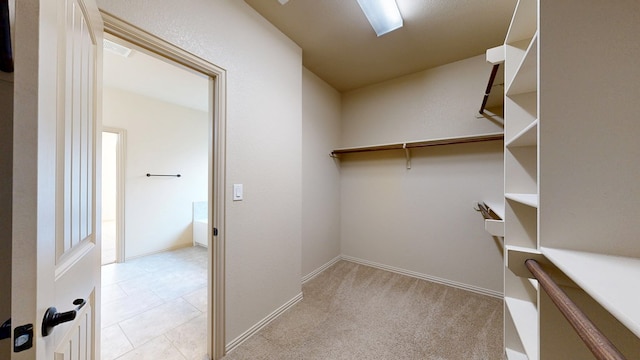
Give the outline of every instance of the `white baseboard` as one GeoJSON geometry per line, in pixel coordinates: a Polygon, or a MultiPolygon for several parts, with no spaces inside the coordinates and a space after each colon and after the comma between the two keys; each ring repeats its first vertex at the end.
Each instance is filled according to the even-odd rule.
{"type": "Polygon", "coordinates": [[[302,284],[303,284],[314,278],[325,270],[333,265],[342,259],[342,255],[339,255],[334,258],[328,262],[303,277],[302,278],[302,284]]]}
{"type": "Polygon", "coordinates": [[[260,321],[243,333],[234,339],[225,346],[225,353],[228,353],[232,351],[236,348],[279,316],[283,313],[288,310],[304,298],[302,292],[293,298],[260,321]]]}
{"type": "Polygon", "coordinates": [[[355,263],[387,271],[420,279],[445,285],[484,295],[502,299],[504,293],[496,291],[478,287],[445,279],[395,267],[378,263],[349,256],[343,255],[342,254],[341,259],[355,263]]]}
{"type": "Polygon", "coordinates": [[[183,243],[158,250],[141,254],[132,256],[125,256],[125,262],[128,261],[152,255],[159,254],[165,252],[173,251],[182,249],[184,248],[193,247],[192,241],[188,243],[183,243]]]}

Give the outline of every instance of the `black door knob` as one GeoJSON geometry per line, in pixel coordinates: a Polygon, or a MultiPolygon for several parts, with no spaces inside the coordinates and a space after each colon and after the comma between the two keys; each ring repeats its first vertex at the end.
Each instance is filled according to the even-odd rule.
{"type": "Polygon", "coordinates": [[[61,313],[58,313],[56,307],[51,307],[47,309],[44,316],[42,326],[42,336],[48,336],[52,331],[54,327],[62,323],[71,321],[75,319],[78,311],[87,303],[84,299],[77,299],[72,303],[77,306],[74,310],[61,313]]]}

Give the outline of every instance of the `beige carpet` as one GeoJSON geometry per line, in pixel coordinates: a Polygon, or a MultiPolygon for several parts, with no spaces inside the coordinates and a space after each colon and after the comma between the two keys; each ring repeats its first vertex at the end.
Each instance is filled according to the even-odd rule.
{"type": "Polygon", "coordinates": [[[503,307],[502,300],[457,289],[344,261],[340,261],[303,286],[304,300],[282,315],[226,356],[224,360],[255,359],[448,359],[462,360],[503,358],[503,307]]]}

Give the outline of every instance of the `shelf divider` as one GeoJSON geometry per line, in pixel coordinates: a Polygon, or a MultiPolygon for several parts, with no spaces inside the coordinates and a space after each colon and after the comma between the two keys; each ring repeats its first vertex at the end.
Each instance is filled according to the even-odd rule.
{"type": "Polygon", "coordinates": [[[523,58],[516,71],[511,81],[505,91],[506,94],[510,96],[537,90],[537,49],[538,37],[536,33],[525,51],[523,58]]]}
{"type": "Polygon", "coordinates": [[[536,146],[538,142],[537,135],[538,123],[537,119],[517,134],[509,141],[504,145],[507,147],[517,147],[536,146]]]}

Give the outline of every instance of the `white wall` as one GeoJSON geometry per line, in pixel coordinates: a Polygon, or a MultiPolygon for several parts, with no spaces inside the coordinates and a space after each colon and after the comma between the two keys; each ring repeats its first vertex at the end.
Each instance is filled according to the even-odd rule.
{"type": "Polygon", "coordinates": [[[226,199],[226,341],[229,342],[301,292],[300,278],[301,260],[301,137],[301,83],[302,71],[301,49],[242,1],[232,0],[205,1],[201,0],[176,1],[170,0],[99,0],[102,9],[123,19],[211,62],[227,70],[226,104],[227,116],[226,186],[228,195],[226,199]],[[244,183],[245,201],[233,202],[230,197],[233,183],[244,183]]]}
{"type": "Polygon", "coordinates": [[[304,67],[302,77],[302,265],[302,276],[308,275],[340,254],[340,164],[329,156],[330,150],[338,147],[340,139],[341,115],[341,96],[338,92],[304,67]]]}
{"type": "Polygon", "coordinates": [[[207,200],[208,122],[208,113],[161,101],[129,92],[111,88],[103,88],[103,126],[126,129],[125,183],[125,257],[129,258],[180,247],[192,245],[192,202],[207,200]],[[181,178],[167,177],[147,177],[146,173],[163,174],[181,174],[181,178]]]}
{"type": "MultiPolygon", "coordinates": [[[[503,157],[501,140],[474,144],[452,145],[412,150],[412,169],[406,169],[404,152],[398,151],[348,155],[341,159],[341,237],[343,254],[459,284],[464,287],[490,293],[502,293],[502,258],[499,244],[485,231],[481,215],[471,208],[474,201],[501,199],[503,190],[503,157]]],[[[491,69],[482,55],[347,93],[342,96],[342,146],[356,146],[495,132],[503,129],[490,120],[476,117],[491,69]]]]}
{"type": "Polygon", "coordinates": [[[485,62],[485,55],[481,55],[349,92],[343,94],[342,129],[342,146],[361,146],[383,143],[400,142],[452,136],[458,136],[503,131],[499,123],[480,117],[478,113],[491,70],[491,65],[485,62]]]}

